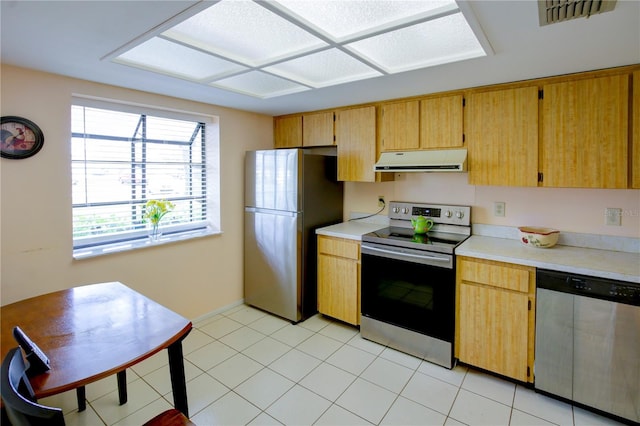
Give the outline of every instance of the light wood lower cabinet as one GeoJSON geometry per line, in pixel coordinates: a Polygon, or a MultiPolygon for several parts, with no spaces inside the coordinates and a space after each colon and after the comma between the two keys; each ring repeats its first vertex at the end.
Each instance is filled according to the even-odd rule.
{"type": "Polygon", "coordinates": [[[360,245],[359,241],[318,235],[318,312],[354,325],[359,325],[360,321],[360,245]]]}
{"type": "Polygon", "coordinates": [[[525,382],[533,382],[534,341],[535,325],[535,268],[472,258],[458,257],[457,270],[456,336],[455,345],[456,356],[461,362],[525,382]]]}

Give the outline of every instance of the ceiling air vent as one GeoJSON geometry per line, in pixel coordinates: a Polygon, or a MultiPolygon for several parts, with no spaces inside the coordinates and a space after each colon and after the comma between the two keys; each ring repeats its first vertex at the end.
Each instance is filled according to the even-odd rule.
{"type": "Polygon", "coordinates": [[[542,26],[554,23],[562,22],[576,18],[585,17],[613,10],[615,6],[616,0],[538,0],[539,15],[540,25],[542,26]]]}

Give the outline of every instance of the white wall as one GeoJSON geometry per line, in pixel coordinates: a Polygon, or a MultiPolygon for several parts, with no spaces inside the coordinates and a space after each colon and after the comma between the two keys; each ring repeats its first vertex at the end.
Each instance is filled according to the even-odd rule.
{"type": "Polygon", "coordinates": [[[24,117],[38,124],[45,136],[44,146],[36,156],[21,160],[0,159],[0,240],[1,244],[0,271],[1,305],[63,288],[98,282],[120,281],[189,318],[195,318],[240,300],[243,296],[243,203],[244,154],[246,150],[271,148],[273,144],[272,117],[182,100],[2,65],[0,111],[2,116],[12,115],[24,117]],[[72,258],[70,147],[70,113],[71,97],[74,93],[214,115],[220,117],[222,235],[77,261],[72,258]]]}
{"type": "MultiPolygon", "coordinates": [[[[499,225],[515,227],[525,225],[552,227],[567,232],[631,237],[640,238],[640,190],[615,190],[593,189],[502,187],[496,186],[473,186],[468,184],[468,175],[464,173],[404,173],[395,175],[395,181],[379,183],[348,183],[345,188],[345,218],[348,218],[351,212],[377,212],[377,197],[382,194],[387,201],[406,201],[472,205],[472,223],[499,225]],[[605,211],[606,207],[622,208],[621,226],[605,226],[605,211]],[[506,202],[506,217],[497,217],[493,215],[493,204],[496,200],[506,202]]],[[[387,214],[387,209],[382,213],[387,214]]]]}

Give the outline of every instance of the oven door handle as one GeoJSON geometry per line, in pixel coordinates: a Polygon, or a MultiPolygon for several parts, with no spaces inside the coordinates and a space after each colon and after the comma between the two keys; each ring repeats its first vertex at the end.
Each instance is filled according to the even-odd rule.
{"type": "Polygon", "coordinates": [[[374,247],[368,246],[363,245],[362,248],[369,251],[373,251],[388,254],[405,257],[409,257],[424,260],[431,260],[445,262],[450,262],[450,259],[445,257],[441,257],[425,255],[417,255],[406,253],[389,250],[382,249],[374,247]]]}

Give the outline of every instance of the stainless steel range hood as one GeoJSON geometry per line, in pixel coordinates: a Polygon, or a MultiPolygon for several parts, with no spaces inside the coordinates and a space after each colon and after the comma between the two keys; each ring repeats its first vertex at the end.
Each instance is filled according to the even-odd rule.
{"type": "Polygon", "coordinates": [[[385,152],[381,154],[379,159],[373,168],[377,172],[465,172],[467,168],[466,162],[467,154],[467,149],[453,149],[451,150],[436,150],[416,151],[394,152],[385,152]]]}

